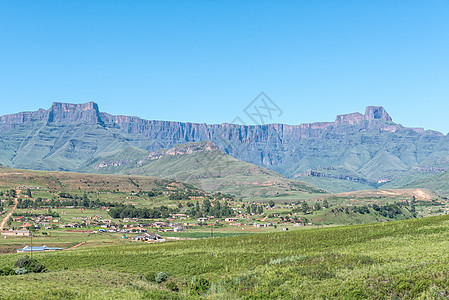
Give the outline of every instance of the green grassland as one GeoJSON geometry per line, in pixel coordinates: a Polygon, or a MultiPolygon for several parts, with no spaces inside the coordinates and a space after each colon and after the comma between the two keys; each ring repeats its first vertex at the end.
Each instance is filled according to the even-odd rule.
{"type": "MultiPolygon", "coordinates": [[[[41,246],[44,245],[51,247],[59,247],[65,249],[70,248],[81,243],[84,243],[79,247],[86,248],[108,246],[108,245],[117,244],[129,243],[129,241],[123,239],[121,234],[113,234],[109,233],[93,234],[73,231],[51,230],[52,231],[46,230],[45,235],[40,232],[34,232],[32,240],[33,245],[41,246]]],[[[17,250],[30,245],[30,237],[2,237],[0,240],[0,253],[15,253],[17,250]]]]}
{"type": "MultiPolygon", "coordinates": [[[[368,298],[409,299],[445,298],[449,293],[449,253],[449,216],[440,216],[403,221],[273,233],[268,233],[202,240],[170,242],[161,244],[114,245],[96,248],[88,248],[35,255],[49,270],[45,273],[0,277],[0,297],[6,299],[92,299],[146,299],[150,298],[181,299],[315,299],[319,298],[356,299],[368,298]],[[163,272],[169,275],[168,282],[154,283],[154,273],[163,272]]],[[[0,267],[11,266],[20,254],[1,255],[0,267]]]]}

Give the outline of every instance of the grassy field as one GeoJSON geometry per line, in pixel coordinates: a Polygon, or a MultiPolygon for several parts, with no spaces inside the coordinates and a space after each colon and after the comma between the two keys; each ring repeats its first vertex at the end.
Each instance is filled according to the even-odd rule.
{"type": "MultiPolygon", "coordinates": [[[[183,299],[247,298],[252,299],[266,299],[270,298],[295,299],[337,298],[341,299],[370,298],[411,299],[446,298],[449,294],[449,215],[401,221],[275,233],[268,233],[202,240],[169,242],[161,244],[128,244],[88,248],[35,255],[49,268],[46,273],[0,277],[0,298],[7,299],[113,299],[146,299],[150,298],[183,299]],[[167,281],[159,283],[154,282],[154,274],[164,272],[169,276],[167,281]]],[[[11,266],[20,254],[6,254],[1,256],[0,267],[11,266]]]]}

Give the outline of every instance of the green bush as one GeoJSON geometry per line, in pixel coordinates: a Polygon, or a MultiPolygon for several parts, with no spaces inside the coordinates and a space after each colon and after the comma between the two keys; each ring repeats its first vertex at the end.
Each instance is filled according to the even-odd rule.
{"type": "Polygon", "coordinates": [[[179,291],[178,285],[175,282],[171,281],[167,283],[166,286],[166,287],[172,291],[177,292],[179,291]]]}
{"type": "Polygon", "coordinates": [[[202,278],[198,280],[197,280],[193,286],[192,285],[192,289],[194,293],[199,295],[204,293],[208,291],[211,285],[209,280],[202,278]]]}
{"type": "Polygon", "coordinates": [[[27,269],[22,267],[23,268],[15,268],[14,271],[16,275],[20,275],[27,274],[28,272],[28,270],[27,269]]]}
{"type": "Polygon", "coordinates": [[[30,258],[29,256],[25,256],[23,257],[19,257],[15,264],[16,268],[21,269],[19,268],[24,268],[30,273],[38,273],[45,272],[46,269],[44,265],[39,262],[38,260],[30,258]]]}
{"type": "Polygon", "coordinates": [[[159,283],[167,281],[168,277],[168,275],[167,274],[163,272],[159,272],[159,274],[158,272],[155,278],[156,282],[159,283]]]}
{"type": "Polygon", "coordinates": [[[0,270],[0,276],[4,276],[15,275],[15,271],[11,268],[9,267],[5,267],[1,269],[0,270]]]}
{"type": "Polygon", "coordinates": [[[146,280],[152,282],[156,282],[156,273],[154,272],[148,272],[143,275],[146,280]]]}

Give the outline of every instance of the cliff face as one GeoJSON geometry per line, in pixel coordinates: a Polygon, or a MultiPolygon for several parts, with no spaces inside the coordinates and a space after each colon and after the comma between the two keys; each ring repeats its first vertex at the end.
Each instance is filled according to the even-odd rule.
{"type": "Polygon", "coordinates": [[[337,116],[334,122],[321,122],[296,125],[275,124],[248,126],[233,124],[203,124],[145,120],[137,117],[123,116],[114,116],[100,111],[97,104],[90,102],[85,104],[54,103],[48,110],[41,109],[35,112],[26,112],[0,117],[0,163],[24,168],[76,170],[77,167],[92,158],[133,146],[152,152],[188,142],[212,141],[224,152],[239,159],[270,168],[290,177],[318,167],[338,167],[344,169],[344,174],[357,178],[365,178],[369,181],[377,181],[376,177],[383,169],[387,174],[404,171],[404,165],[410,169],[417,166],[437,164],[439,158],[449,154],[449,139],[441,133],[417,128],[406,128],[394,122],[383,107],[371,106],[366,108],[365,114],[355,113],[337,116]],[[385,157],[393,162],[397,169],[393,169],[385,157]],[[381,151],[385,151],[389,155],[377,156],[381,151]],[[376,173],[372,170],[375,165],[376,173]]]}
{"type": "Polygon", "coordinates": [[[0,125],[7,126],[32,123],[38,121],[44,121],[48,123],[62,123],[69,124],[73,123],[92,124],[102,124],[102,121],[99,114],[100,114],[97,103],[92,102],[81,104],[74,104],[54,102],[49,110],[40,109],[34,112],[23,112],[15,114],[2,116],[0,118],[0,125]]]}
{"type": "Polygon", "coordinates": [[[47,123],[63,123],[68,124],[72,123],[91,124],[96,124],[103,125],[102,121],[100,117],[100,113],[97,104],[93,102],[82,104],[77,104],[59,103],[55,102],[47,112],[47,123]]]}

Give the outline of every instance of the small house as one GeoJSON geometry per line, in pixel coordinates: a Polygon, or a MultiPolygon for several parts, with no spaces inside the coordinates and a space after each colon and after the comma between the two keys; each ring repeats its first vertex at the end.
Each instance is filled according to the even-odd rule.
{"type": "Polygon", "coordinates": [[[165,239],[159,235],[155,233],[142,233],[135,237],[135,240],[142,241],[159,242],[165,242],[165,239]]]}
{"type": "Polygon", "coordinates": [[[228,222],[238,222],[239,219],[237,218],[226,218],[225,221],[228,222]]]}

